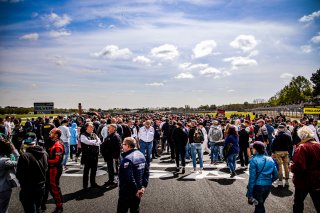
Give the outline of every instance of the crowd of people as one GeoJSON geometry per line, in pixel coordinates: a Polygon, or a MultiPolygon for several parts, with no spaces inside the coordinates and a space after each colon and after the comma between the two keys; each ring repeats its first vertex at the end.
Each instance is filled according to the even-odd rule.
{"type": "Polygon", "coordinates": [[[309,192],[317,211],[320,212],[320,147],[319,138],[320,130],[316,119],[305,117],[294,120],[288,119],[282,115],[275,117],[264,115],[256,115],[254,119],[249,116],[235,115],[228,119],[223,117],[217,118],[204,114],[173,114],[153,113],[151,114],[119,114],[100,116],[81,116],[77,115],[59,116],[55,118],[45,117],[39,117],[35,120],[28,118],[25,124],[21,126],[21,120],[7,116],[5,119],[0,118],[1,147],[0,152],[1,159],[0,164],[0,212],[6,212],[9,204],[12,188],[20,184],[20,200],[26,212],[40,212],[45,211],[49,191],[56,203],[56,212],[63,212],[63,200],[59,183],[62,172],[68,170],[67,161],[80,162],[83,173],[83,191],[89,191],[89,182],[92,189],[101,187],[96,182],[96,173],[100,154],[107,164],[108,176],[105,187],[120,187],[117,212],[127,212],[129,208],[133,212],[138,212],[140,200],[143,195],[148,184],[150,162],[165,153],[169,153],[171,161],[176,163],[176,172],[184,174],[186,170],[186,162],[192,162],[193,168],[190,172],[199,174],[203,172],[204,163],[203,155],[209,155],[211,165],[227,163],[231,179],[237,175],[237,158],[243,170],[249,168],[249,178],[247,194],[249,204],[255,204],[255,212],[265,212],[264,203],[270,192],[272,183],[280,187],[289,187],[289,170],[294,174],[293,181],[295,188],[293,212],[303,212],[303,201],[309,192]]]}

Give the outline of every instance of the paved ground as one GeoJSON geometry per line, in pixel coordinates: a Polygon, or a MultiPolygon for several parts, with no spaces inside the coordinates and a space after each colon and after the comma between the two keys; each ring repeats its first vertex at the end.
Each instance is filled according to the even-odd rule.
{"type": "MultiPolygon", "coordinates": [[[[185,174],[175,173],[175,164],[170,163],[167,155],[163,155],[161,158],[152,162],[151,167],[150,183],[144,196],[141,203],[141,212],[150,213],[154,213],[171,212],[180,213],[225,212],[254,212],[254,207],[247,204],[247,200],[245,196],[248,179],[248,174],[246,170],[242,169],[236,170],[239,175],[234,178],[229,178],[228,170],[223,163],[215,167],[209,164],[208,156],[205,156],[205,171],[201,174],[189,174],[192,167],[192,163],[188,164],[185,174]]],[[[64,199],[64,212],[88,212],[93,213],[98,212],[116,212],[118,188],[112,188],[90,189],[90,191],[85,193],[82,190],[82,171],[79,165],[69,161],[69,170],[62,175],[61,180],[61,186],[64,199]]],[[[289,188],[273,188],[266,202],[266,208],[267,212],[292,212],[293,195],[294,189],[292,181],[289,188]]],[[[23,212],[22,207],[18,199],[19,189],[14,189],[10,203],[9,212],[11,213],[23,212]]],[[[97,176],[97,183],[103,185],[107,178],[106,168],[104,163],[101,159],[97,176]]],[[[308,196],[305,201],[305,212],[316,212],[313,205],[310,197],[308,196]]],[[[52,212],[55,208],[53,199],[49,198],[47,212],[52,212]]]]}

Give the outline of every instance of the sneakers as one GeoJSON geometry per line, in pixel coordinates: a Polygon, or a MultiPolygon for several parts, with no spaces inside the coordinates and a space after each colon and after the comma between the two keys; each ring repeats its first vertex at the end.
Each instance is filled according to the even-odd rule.
{"type": "Polygon", "coordinates": [[[203,168],[200,168],[199,173],[200,174],[202,174],[203,168]]]}
{"type": "Polygon", "coordinates": [[[69,170],[68,169],[68,167],[67,166],[63,166],[63,171],[69,170]]]}
{"type": "Polygon", "coordinates": [[[289,186],[289,182],[286,178],[285,182],[285,186],[289,186]]]}
{"type": "Polygon", "coordinates": [[[196,168],[193,169],[189,171],[192,173],[196,173],[196,168]]]}
{"type": "Polygon", "coordinates": [[[283,187],[283,183],[282,180],[278,180],[275,185],[278,187],[283,187]]]}

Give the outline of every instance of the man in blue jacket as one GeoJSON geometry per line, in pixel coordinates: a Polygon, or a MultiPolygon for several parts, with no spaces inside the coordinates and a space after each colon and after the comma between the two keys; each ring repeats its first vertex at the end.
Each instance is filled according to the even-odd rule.
{"type": "Polygon", "coordinates": [[[139,212],[139,205],[142,197],[148,184],[149,178],[149,166],[144,156],[140,151],[135,149],[136,145],[135,139],[131,137],[126,137],[123,142],[122,145],[124,153],[122,153],[122,160],[119,171],[119,195],[117,211],[119,213],[126,213],[130,208],[130,212],[139,212]]]}

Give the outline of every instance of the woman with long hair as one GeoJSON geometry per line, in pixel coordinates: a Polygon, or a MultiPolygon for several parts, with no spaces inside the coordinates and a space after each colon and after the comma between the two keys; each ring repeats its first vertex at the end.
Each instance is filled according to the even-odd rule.
{"type": "Polygon", "coordinates": [[[236,175],[235,171],[236,167],[236,159],[239,153],[239,136],[235,126],[234,125],[230,125],[227,131],[227,134],[224,145],[224,151],[225,159],[227,160],[227,164],[230,170],[231,175],[230,176],[231,178],[235,176],[236,175]]]}

